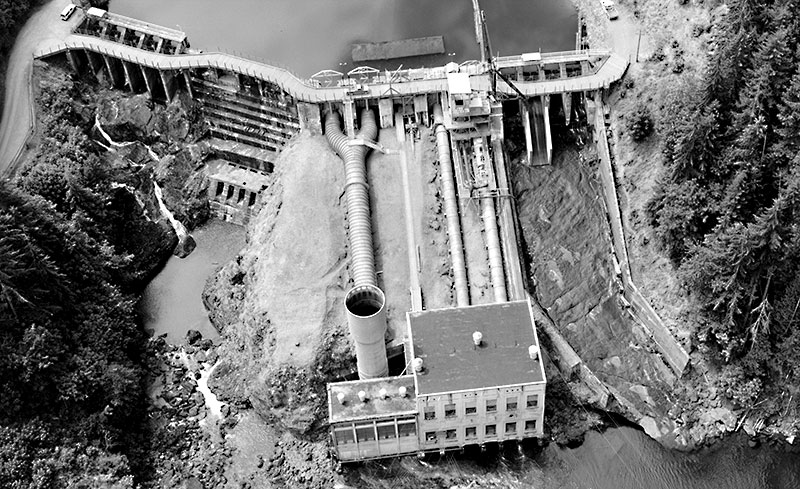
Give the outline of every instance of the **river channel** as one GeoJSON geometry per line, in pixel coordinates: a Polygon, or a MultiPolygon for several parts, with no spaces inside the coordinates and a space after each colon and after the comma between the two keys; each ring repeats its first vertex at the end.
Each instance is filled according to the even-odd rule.
{"type": "Polygon", "coordinates": [[[219,335],[211,324],[201,298],[206,281],[217,269],[235,257],[245,244],[245,232],[244,227],[216,220],[212,220],[191,233],[198,246],[187,258],[170,257],[165,266],[146,288],[139,306],[145,328],[156,335],[167,334],[166,339],[169,343],[178,344],[185,342],[186,332],[191,329],[201,332],[204,338],[217,339],[219,335]]]}
{"type": "MultiPolygon", "coordinates": [[[[351,43],[427,36],[444,35],[447,55],[397,61],[406,67],[438,64],[479,58],[469,0],[170,0],[112,0],[111,11],[186,31],[194,49],[235,51],[251,58],[268,60],[305,77],[325,68],[346,71],[354,67],[350,58],[351,43]]],[[[735,435],[709,448],[689,454],[667,450],[641,432],[625,427],[612,429],[603,434],[589,433],[581,447],[560,449],[553,444],[535,454],[513,454],[507,458],[495,453],[481,459],[481,467],[510,487],[582,489],[800,489],[800,453],[787,453],[784,447],[749,448],[746,437],[735,435]]],[[[193,233],[199,247],[185,260],[173,257],[148,288],[141,306],[148,327],[159,333],[167,332],[170,342],[180,342],[187,329],[198,329],[207,337],[216,338],[200,298],[206,279],[219,265],[232,258],[244,243],[243,228],[214,221],[193,233]]],[[[573,49],[578,15],[569,0],[482,0],[494,51],[502,54],[573,49]]],[[[445,463],[449,466],[474,465],[458,456],[445,463]]]]}

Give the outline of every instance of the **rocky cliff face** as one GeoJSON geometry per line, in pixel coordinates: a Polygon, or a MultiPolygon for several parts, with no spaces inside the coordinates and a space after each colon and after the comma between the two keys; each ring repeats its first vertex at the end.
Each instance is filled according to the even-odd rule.
{"type": "MultiPolygon", "coordinates": [[[[143,166],[145,173],[154,177],[162,190],[164,201],[176,219],[191,229],[205,222],[209,216],[209,207],[206,195],[207,185],[204,176],[204,161],[209,152],[208,144],[195,141],[202,127],[196,120],[196,111],[192,101],[184,96],[165,106],[155,105],[144,95],[132,95],[114,91],[103,91],[99,93],[96,110],[92,113],[96,123],[114,141],[113,148],[131,164],[143,166]]],[[[104,138],[99,134],[100,130],[95,126],[96,138],[101,142],[104,138]]]]}
{"type": "Polygon", "coordinates": [[[189,137],[191,126],[186,112],[191,108],[191,102],[183,101],[179,98],[174,102],[165,106],[157,106],[150,100],[146,94],[132,95],[115,91],[106,91],[102,95],[97,108],[97,115],[100,123],[112,138],[117,141],[141,141],[147,143],[163,142],[167,144],[184,141],[189,137]]]}
{"type": "Polygon", "coordinates": [[[223,360],[217,384],[229,397],[247,398],[260,415],[277,420],[285,427],[307,433],[324,412],[326,395],[323,382],[352,368],[352,351],[348,338],[342,303],[348,280],[344,207],[340,201],[343,193],[342,161],[329,149],[324,137],[302,134],[284,150],[276,164],[275,180],[265,197],[262,209],[249,225],[248,244],[238,257],[209,282],[204,295],[213,322],[225,339],[220,356],[223,360]]]}

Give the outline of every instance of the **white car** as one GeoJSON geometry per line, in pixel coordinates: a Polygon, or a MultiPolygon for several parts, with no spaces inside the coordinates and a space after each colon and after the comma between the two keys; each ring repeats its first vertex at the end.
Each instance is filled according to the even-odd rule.
{"type": "Polygon", "coordinates": [[[616,20],[619,16],[618,11],[614,2],[610,0],[601,0],[602,6],[603,4],[604,9],[610,20],[616,20]]]}
{"type": "Polygon", "coordinates": [[[75,4],[69,4],[60,14],[62,21],[66,21],[72,16],[76,9],[77,8],[75,4]]]}

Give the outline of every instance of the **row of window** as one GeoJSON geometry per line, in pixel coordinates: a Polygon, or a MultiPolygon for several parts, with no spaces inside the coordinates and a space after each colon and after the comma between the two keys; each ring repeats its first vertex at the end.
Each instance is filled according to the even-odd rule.
{"type": "MultiPolygon", "coordinates": [[[[456,405],[452,403],[444,405],[444,418],[453,418],[457,417],[456,405]]],[[[538,399],[538,394],[531,394],[526,396],[526,408],[531,409],[537,408],[539,404],[538,399]]],[[[505,398],[505,407],[506,411],[516,411],[518,408],[518,397],[505,398]]],[[[488,414],[497,412],[497,399],[487,399],[485,402],[485,412],[488,414]]],[[[464,414],[468,416],[477,414],[477,405],[475,401],[465,403],[464,414]]],[[[435,406],[429,406],[424,408],[424,420],[432,420],[436,419],[436,410],[435,406]]]]}
{"type": "MultiPolygon", "coordinates": [[[[428,431],[425,435],[425,441],[429,443],[434,443],[438,440],[456,440],[458,429],[449,429],[442,431],[428,431]]],[[[483,427],[485,438],[497,437],[497,424],[488,424],[483,427]]],[[[505,435],[513,435],[517,434],[519,422],[507,422],[505,425],[505,435]]],[[[464,427],[464,438],[468,440],[477,438],[477,426],[464,427]]],[[[524,423],[524,429],[526,433],[532,433],[536,431],[537,425],[537,420],[526,420],[524,423]]]]}
{"type": "Polygon", "coordinates": [[[347,426],[342,426],[334,428],[334,436],[336,444],[339,445],[354,443],[356,439],[360,442],[371,442],[377,439],[382,440],[416,436],[416,423],[412,420],[402,420],[396,424],[392,421],[376,423],[363,423],[347,426]]]}

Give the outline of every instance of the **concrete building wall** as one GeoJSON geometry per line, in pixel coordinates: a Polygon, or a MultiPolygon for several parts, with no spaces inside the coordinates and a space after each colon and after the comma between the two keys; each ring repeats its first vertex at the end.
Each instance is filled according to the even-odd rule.
{"type": "Polygon", "coordinates": [[[336,453],[338,459],[344,461],[352,461],[386,457],[407,454],[417,453],[419,448],[416,417],[404,415],[331,424],[331,445],[336,453]]]}
{"type": "Polygon", "coordinates": [[[450,393],[427,396],[418,396],[420,449],[428,450],[456,448],[466,445],[477,444],[542,436],[545,393],[545,383],[450,393]]]}

